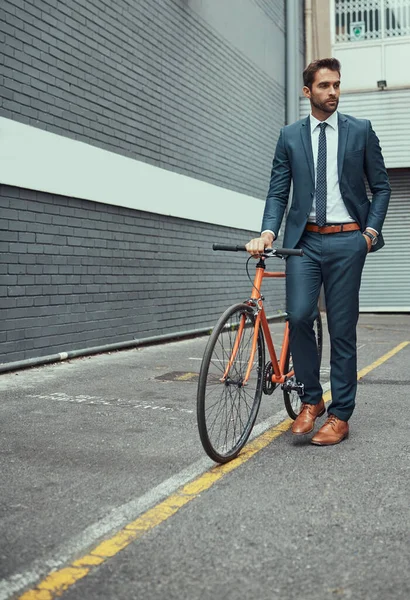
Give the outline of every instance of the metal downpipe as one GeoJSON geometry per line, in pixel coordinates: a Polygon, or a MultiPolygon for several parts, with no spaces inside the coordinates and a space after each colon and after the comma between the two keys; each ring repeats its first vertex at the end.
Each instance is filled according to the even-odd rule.
{"type": "Polygon", "coordinates": [[[299,119],[299,99],[301,75],[300,44],[301,12],[301,0],[287,0],[285,4],[286,6],[286,75],[286,124],[290,124],[299,119]]]}

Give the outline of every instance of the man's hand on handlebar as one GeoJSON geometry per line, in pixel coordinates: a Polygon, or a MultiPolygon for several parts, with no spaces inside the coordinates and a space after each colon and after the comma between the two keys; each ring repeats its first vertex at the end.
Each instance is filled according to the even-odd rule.
{"type": "Polygon", "coordinates": [[[259,238],[255,238],[251,240],[246,244],[246,248],[249,253],[254,256],[258,256],[263,253],[266,248],[271,248],[275,238],[272,234],[268,232],[264,232],[259,238]]]}

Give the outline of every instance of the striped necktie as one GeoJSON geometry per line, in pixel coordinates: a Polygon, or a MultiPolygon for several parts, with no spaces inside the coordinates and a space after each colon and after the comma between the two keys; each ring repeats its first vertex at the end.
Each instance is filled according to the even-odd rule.
{"type": "Polygon", "coordinates": [[[316,186],[316,222],[318,226],[324,226],[326,223],[326,212],[327,190],[327,165],[326,130],[327,123],[324,122],[319,125],[320,128],[318,150],[316,186]]]}

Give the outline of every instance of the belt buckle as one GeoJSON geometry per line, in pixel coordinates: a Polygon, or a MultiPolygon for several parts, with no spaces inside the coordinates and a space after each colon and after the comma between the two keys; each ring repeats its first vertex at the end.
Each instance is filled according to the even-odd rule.
{"type": "Polygon", "coordinates": [[[326,227],[329,227],[331,229],[330,233],[338,233],[343,232],[343,224],[331,224],[326,227]]]}

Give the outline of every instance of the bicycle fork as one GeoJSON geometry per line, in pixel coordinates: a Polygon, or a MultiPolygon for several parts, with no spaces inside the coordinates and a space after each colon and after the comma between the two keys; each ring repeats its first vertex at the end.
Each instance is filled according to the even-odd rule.
{"type": "Polygon", "coordinates": [[[220,380],[223,383],[235,383],[240,387],[246,386],[249,379],[255,357],[258,339],[260,323],[260,318],[257,317],[255,323],[255,328],[252,341],[251,353],[249,358],[247,370],[243,379],[241,382],[230,382],[228,379],[229,372],[236,358],[242,337],[245,328],[246,318],[247,314],[242,314],[237,334],[232,352],[228,364],[222,377],[220,380]]]}

